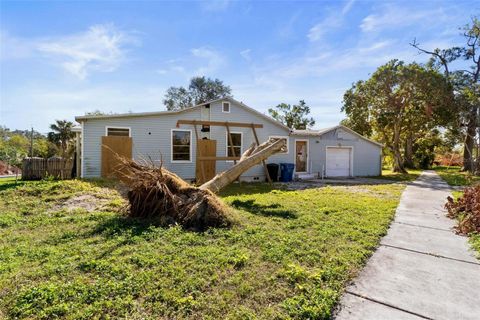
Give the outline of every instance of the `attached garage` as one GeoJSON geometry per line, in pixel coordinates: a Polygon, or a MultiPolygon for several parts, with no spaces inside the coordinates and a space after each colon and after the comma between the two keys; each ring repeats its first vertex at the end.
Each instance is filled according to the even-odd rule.
{"type": "MultiPolygon", "coordinates": [[[[375,141],[369,139],[342,125],[319,130],[295,130],[291,133],[295,138],[297,148],[296,149],[295,156],[306,160],[306,173],[299,172],[298,178],[302,176],[325,177],[349,177],[377,176],[381,175],[382,157],[382,149],[383,145],[375,141]],[[298,141],[307,141],[305,150],[299,147],[298,141]]],[[[299,165],[298,159],[296,162],[296,169],[305,167],[299,165]]]]}
{"type": "Polygon", "coordinates": [[[347,177],[352,176],[352,169],[353,147],[326,147],[326,170],[325,175],[328,177],[347,177]]]}

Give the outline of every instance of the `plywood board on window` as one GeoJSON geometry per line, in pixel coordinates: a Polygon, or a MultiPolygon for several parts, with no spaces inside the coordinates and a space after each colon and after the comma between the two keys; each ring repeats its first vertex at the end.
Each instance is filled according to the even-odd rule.
{"type": "Polygon", "coordinates": [[[102,136],[102,146],[101,175],[105,178],[109,178],[118,177],[116,174],[119,168],[119,163],[118,159],[116,155],[122,156],[131,159],[132,157],[132,138],[123,136],[102,136]]]}
{"type": "Polygon", "coordinates": [[[196,176],[197,184],[202,184],[207,181],[211,180],[216,174],[216,160],[199,160],[203,157],[216,157],[216,140],[197,139],[196,176]]]}

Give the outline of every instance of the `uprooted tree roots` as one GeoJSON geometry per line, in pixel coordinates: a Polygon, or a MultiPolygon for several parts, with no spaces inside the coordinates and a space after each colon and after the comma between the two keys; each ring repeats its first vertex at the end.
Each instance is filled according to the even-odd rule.
{"type": "Polygon", "coordinates": [[[118,157],[120,164],[117,173],[129,189],[127,196],[129,203],[129,215],[133,217],[158,219],[163,224],[181,224],[185,229],[204,230],[210,227],[230,227],[234,221],[230,210],[215,194],[239,177],[244,172],[263,161],[273,154],[286,148],[284,140],[272,139],[258,146],[254,144],[247,149],[241,157],[239,162],[226,171],[219,174],[199,187],[192,186],[175,174],[160,166],[155,166],[152,161],[139,163],[129,159],[118,157]]]}
{"type": "Polygon", "coordinates": [[[152,164],[140,164],[131,160],[122,159],[123,182],[130,188],[127,194],[129,205],[129,213],[131,217],[159,219],[160,224],[181,224],[185,229],[203,230],[209,227],[229,227],[233,221],[228,209],[215,194],[209,191],[193,187],[176,175],[162,167],[156,167],[152,164]]]}

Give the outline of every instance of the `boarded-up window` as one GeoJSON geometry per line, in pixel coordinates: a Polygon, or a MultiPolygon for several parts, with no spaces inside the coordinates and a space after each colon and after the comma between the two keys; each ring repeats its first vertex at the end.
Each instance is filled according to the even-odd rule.
{"type": "Polygon", "coordinates": [[[111,127],[107,127],[107,130],[106,135],[109,136],[124,136],[129,137],[130,135],[130,128],[121,128],[111,127]]]}
{"type": "Polygon", "coordinates": [[[288,154],[289,150],[289,138],[286,136],[270,136],[269,139],[280,139],[285,140],[286,144],[286,151],[284,152],[280,152],[277,154],[288,154]]]}
{"type": "Polygon", "coordinates": [[[232,131],[231,136],[232,144],[230,143],[230,139],[228,139],[228,132],[227,135],[227,156],[231,157],[236,156],[234,157],[238,157],[241,155],[242,149],[242,133],[233,133],[232,131]],[[232,145],[233,147],[233,152],[232,149],[232,145]],[[232,153],[234,152],[235,154],[232,153]]]}
{"type": "Polygon", "coordinates": [[[191,130],[172,130],[172,161],[191,161],[191,130]]]}

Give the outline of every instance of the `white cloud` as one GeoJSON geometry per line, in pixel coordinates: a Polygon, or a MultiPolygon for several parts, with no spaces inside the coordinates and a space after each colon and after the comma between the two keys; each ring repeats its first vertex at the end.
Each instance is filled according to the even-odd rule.
{"type": "Polygon", "coordinates": [[[156,70],[156,73],[163,75],[168,73],[186,78],[190,78],[193,76],[210,76],[226,65],[226,59],[222,53],[207,46],[200,47],[191,49],[187,55],[173,59],[168,60],[164,62],[165,66],[156,70]]]}
{"type": "Polygon", "coordinates": [[[0,59],[2,60],[17,59],[29,58],[34,50],[34,44],[24,40],[25,39],[18,38],[13,36],[4,30],[0,30],[0,59]]]}
{"type": "Polygon", "coordinates": [[[251,61],[251,49],[246,49],[242,51],[241,50],[240,55],[247,61],[251,61]]]}
{"type": "Polygon", "coordinates": [[[225,64],[225,59],[222,54],[214,50],[207,47],[201,47],[199,48],[195,48],[191,50],[193,56],[202,60],[206,62],[200,67],[195,71],[196,75],[207,75],[212,73],[216,71],[225,64]]]}
{"type": "Polygon", "coordinates": [[[315,25],[309,30],[308,37],[310,41],[317,41],[321,39],[326,33],[341,26],[342,22],[342,21],[341,17],[337,14],[333,14],[331,15],[330,15],[321,22],[315,25]]]}
{"type": "Polygon", "coordinates": [[[369,15],[362,20],[360,27],[363,32],[374,32],[394,27],[402,27],[416,24],[420,22],[427,25],[433,23],[438,23],[447,20],[448,16],[441,8],[437,9],[427,8],[429,9],[406,9],[402,7],[391,5],[382,7],[382,12],[369,15]]]}
{"type": "Polygon", "coordinates": [[[345,4],[342,9],[342,15],[344,15],[348,13],[351,9],[356,1],[357,0],[348,0],[345,4]]]}
{"type": "Polygon", "coordinates": [[[58,63],[68,72],[81,79],[85,79],[90,73],[95,71],[104,72],[111,72],[117,69],[125,57],[126,49],[127,45],[138,43],[136,39],[129,34],[119,30],[112,24],[104,24],[90,27],[87,31],[73,35],[57,38],[45,39],[38,42],[37,49],[58,63]]]}
{"type": "Polygon", "coordinates": [[[323,38],[325,35],[333,30],[337,29],[343,25],[344,20],[344,16],[350,11],[356,0],[348,0],[342,8],[340,13],[336,10],[330,10],[329,14],[320,22],[316,24],[311,28],[310,28],[307,36],[311,42],[317,41],[323,38]]]}
{"type": "Polygon", "coordinates": [[[203,10],[209,12],[217,12],[226,10],[229,6],[231,2],[230,0],[207,0],[201,2],[203,10]]]}
{"type": "Polygon", "coordinates": [[[99,85],[91,87],[85,82],[72,87],[60,84],[51,85],[43,84],[28,85],[14,90],[7,95],[1,97],[1,112],[2,124],[14,129],[27,128],[31,126],[43,133],[48,132],[48,125],[56,119],[67,119],[72,122],[75,116],[83,115],[94,110],[99,110],[105,112],[125,113],[130,111],[135,112],[143,112],[164,110],[163,99],[166,86],[153,86],[131,83],[123,85],[99,85]],[[26,106],[35,106],[35,108],[30,108],[28,112],[22,112],[26,106]]]}

